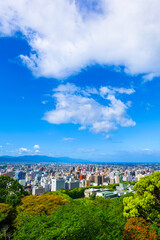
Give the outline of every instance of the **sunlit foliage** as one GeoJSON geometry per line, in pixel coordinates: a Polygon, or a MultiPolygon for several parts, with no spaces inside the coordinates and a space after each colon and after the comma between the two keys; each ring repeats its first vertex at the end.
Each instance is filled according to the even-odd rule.
{"type": "Polygon", "coordinates": [[[50,215],[62,205],[69,203],[69,201],[60,196],[54,194],[50,195],[44,194],[45,195],[35,196],[32,195],[22,198],[22,203],[17,209],[19,213],[25,213],[31,215],[33,214],[40,215],[43,213],[47,214],[45,215],[50,215]]]}
{"type": "Polygon", "coordinates": [[[132,217],[136,217],[140,216],[148,220],[152,223],[160,224],[160,172],[156,172],[148,176],[146,176],[142,178],[135,184],[134,189],[136,191],[133,197],[126,198],[125,197],[123,202],[124,204],[124,216],[128,218],[132,217]]]}

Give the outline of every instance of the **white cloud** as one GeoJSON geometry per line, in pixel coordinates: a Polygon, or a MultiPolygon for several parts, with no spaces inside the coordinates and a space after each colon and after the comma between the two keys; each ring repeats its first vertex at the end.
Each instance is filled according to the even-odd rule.
{"type": "Polygon", "coordinates": [[[71,142],[75,140],[75,138],[67,137],[68,138],[63,138],[62,141],[66,141],[71,142]]]}
{"type": "Polygon", "coordinates": [[[37,149],[36,148],[35,153],[39,153],[41,151],[37,149]]]}
{"type": "Polygon", "coordinates": [[[124,94],[122,93],[127,94],[129,95],[134,93],[136,91],[133,89],[119,88],[112,88],[114,92],[119,92],[117,93],[124,94]]]}
{"type": "Polygon", "coordinates": [[[7,142],[6,145],[14,145],[11,143],[7,142]]]}
{"type": "Polygon", "coordinates": [[[144,80],[146,81],[160,75],[160,5],[159,0],[125,0],[121,1],[117,0],[97,0],[97,5],[93,11],[92,1],[85,1],[85,4],[89,6],[89,13],[86,6],[77,0],[61,0],[57,1],[49,0],[34,0],[30,1],[26,0],[6,0],[0,2],[0,32],[1,36],[12,36],[20,30],[25,37],[32,49],[29,56],[24,55],[20,55],[21,60],[25,64],[32,70],[35,75],[40,76],[62,78],[78,72],[87,66],[95,64],[114,66],[119,70],[119,66],[125,66],[125,71],[129,74],[144,74],[144,80]]]}
{"type": "Polygon", "coordinates": [[[23,148],[19,148],[19,154],[30,152],[31,152],[29,149],[22,147],[23,148]]]}
{"type": "MultiPolygon", "coordinates": [[[[97,90],[97,94],[102,96],[102,99],[105,104],[101,104],[93,98],[92,93],[90,96],[86,96],[85,89],[81,89],[73,84],[69,84],[64,85],[60,85],[59,87],[54,90],[53,98],[57,99],[56,100],[56,107],[54,110],[46,112],[43,119],[51,123],[56,124],[67,123],[80,124],[80,130],[87,128],[96,133],[102,132],[106,133],[117,129],[118,126],[126,127],[135,126],[135,122],[127,115],[128,106],[119,99],[117,99],[114,92],[105,93],[105,96],[101,94],[101,89],[97,90]]],[[[86,93],[87,92],[88,88],[86,88],[86,93]]],[[[127,88],[125,92],[127,94],[127,88]]]]}
{"type": "Polygon", "coordinates": [[[106,135],[106,139],[110,139],[112,135],[108,134],[106,135]]]}
{"type": "Polygon", "coordinates": [[[34,149],[40,149],[40,146],[38,145],[34,145],[34,149]]]}
{"type": "Polygon", "coordinates": [[[42,101],[41,103],[45,105],[48,101],[42,101]]]}
{"type": "Polygon", "coordinates": [[[124,88],[117,88],[109,86],[108,87],[104,86],[106,87],[101,87],[100,89],[100,93],[103,97],[104,96],[107,94],[114,94],[118,93],[123,94],[127,94],[129,95],[134,93],[136,91],[132,88],[128,89],[124,88]]]}
{"type": "Polygon", "coordinates": [[[79,130],[85,130],[87,128],[84,126],[82,126],[77,129],[79,130]]]}
{"type": "Polygon", "coordinates": [[[89,148],[91,149],[89,149],[80,148],[76,150],[79,152],[84,153],[90,153],[95,152],[95,149],[89,148]]]}
{"type": "Polygon", "coordinates": [[[146,148],[141,150],[144,152],[152,152],[152,149],[146,148]]]}

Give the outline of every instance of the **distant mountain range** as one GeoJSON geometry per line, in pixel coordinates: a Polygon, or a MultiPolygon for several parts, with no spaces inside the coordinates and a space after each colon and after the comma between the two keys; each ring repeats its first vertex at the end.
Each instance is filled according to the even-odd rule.
{"type": "Polygon", "coordinates": [[[9,164],[16,163],[91,163],[90,161],[86,160],[79,159],[75,159],[67,157],[53,157],[41,155],[26,155],[22,156],[1,156],[0,159],[0,164],[5,163],[11,163],[9,164]]]}
{"type": "Polygon", "coordinates": [[[154,163],[160,164],[160,153],[140,153],[131,153],[123,152],[120,154],[116,155],[109,155],[105,158],[107,159],[88,160],[65,157],[54,157],[42,155],[34,155],[14,156],[0,156],[0,164],[11,164],[26,163],[24,164],[30,163],[28,164],[35,163],[73,163],[92,164],[96,164],[100,163],[105,164],[132,164],[151,163],[156,164],[154,163]]]}

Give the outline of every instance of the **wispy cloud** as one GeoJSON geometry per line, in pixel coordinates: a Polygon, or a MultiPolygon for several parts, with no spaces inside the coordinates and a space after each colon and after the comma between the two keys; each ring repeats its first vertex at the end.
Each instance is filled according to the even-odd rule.
{"type": "Polygon", "coordinates": [[[75,138],[67,137],[63,138],[62,137],[62,141],[66,141],[71,142],[75,140],[75,138]]]}
{"type": "Polygon", "coordinates": [[[20,54],[21,61],[31,69],[36,76],[40,76],[62,78],[78,72],[87,66],[95,64],[114,66],[117,69],[124,65],[124,71],[129,74],[144,74],[144,81],[152,80],[155,76],[160,76],[160,27],[160,7],[159,0],[142,0],[140,1],[126,0],[121,1],[117,0],[100,0],[94,1],[94,6],[91,1],[85,1],[85,4],[79,4],[80,1],[60,0],[62,1],[43,0],[39,1],[35,0],[30,1],[26,0],[16,1],[6,0],[0,2],[0,36],[13,36],[16,32],[21,31],[31,47],[31,52],[29,56],[20,54]]]}
{"type": "MultiPolygon", "coordinates": [[[[51,123],[56,124],[67,123],[80,124],[80,130],[87,128],[96,133],[102,132],[107,133],[111,131],[116,130],[118,126],[126,127],[135,126],[135,122],[127,115],[128,106],[119,99],[116,98],[116,92],[111,90],[102,94],[101,88],[96,90],[96,94],[102,97],[103,101],[109,102],[109,104],[102,104],[95,100],[92,93],[88,92],[88,88],[82,89],[79,87],[77,87],[73,84],[69,84],[63,85],[59,85],[59,87],[54,90],[53,96],[56,100],[56,108],[53,110],[45,113],[45,115],[43,119],[51,123]]],[[[123,92],[124,93],[130,94],[130,90],[128,93],[127,89],[124,89],[123,92]]]]}
{"type": "Polygon", "coordinates": [[[132,88],[128,88],[130,89],[124,88],[117,88],[109,86],[108,87],[104,86],[106,87],[101,87],[100,90],[101,95],[104,96],[107,94],[117,94],[115,93],[123,94],[127,94],[129,95],[134,93],[136,91],[132,88]]]}
{"type": "Polygon", "coordinates": [[[153,150],[149,148],[145,148],[141,150],[143,151],[141,152],[152,153],[153,151],[153,150]]]}
{"type": "Polygon", "coordinates": [[[19,154],[31,152],[32,151],[26,148],[22,147],[23,148],[19,148],[18,152],[19,150],[19,154]]]}
{"type": "Polygon", "coordinates": [[[77,151],[83,153],[91,153],[95,152],[95,149],[91,148],[86,149],[84,148],[78,148],[77,151]]]}
{"type": "Polygon", "coordinates": [[[109,139],[113,136],[111,134],[107,134],[105,138],[108,139],[109,139]]]}

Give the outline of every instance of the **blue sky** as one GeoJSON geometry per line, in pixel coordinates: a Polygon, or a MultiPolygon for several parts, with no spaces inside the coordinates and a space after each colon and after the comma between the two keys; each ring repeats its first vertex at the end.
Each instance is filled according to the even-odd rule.
{"type": "MultiPolygon", "coordinates": [[[[117,1],[92,1],[93,5],[87,5],[83,2],[61,1],[55,11],[54,2],[48,0],[37,7],[35,17],[33,14],[36,2],[28,3],[24,0],[16,5],[12,5],[11,1],[7,0],[2,7],[0,3],[1,26],[0,31],[0,95],[0,155],[9,155],[40,154],[54,156],[64,156],[94,160],[137,161],[148,160],[157,162],[160,158],[160,129],[159,125],[160,119],[160,81],[159,52],[160,46],[158,39],[160,35],[156,21],[158,21],[157,8],[160,4],[156,2],[149,14],[157,17],[148,19],[146,14],[143,19],[137,19],[143,11],[141,3],[134,4],[130,1],[126,2],[126,9],[124,19],[118,26],[117,21],[121,18],[120,7],[117,1]],[[152,21],[153,29],[146,30],[146,21],[152,21]],[[22,12],[26,5],[30,14],[30,19],[22,12]],[[133,19],[130,15],[130,9],[134,12],[133,19]],[[41,13],[45,7],[47,15],[41,13]],[[64,12],[64,21],[60,18],[64,12]],[[131,30],[133,21],[135,25],[131,30]],[[95,27],[95,21],[99,23],[95,27]],[[149,38],[146,40],[146,33],[149,38]],[[131,21],[129,24],[127,18],[131,21]]],[[[150,7],[150,1],[148,0],[146,6],[147,11],[150,7]]]]}

